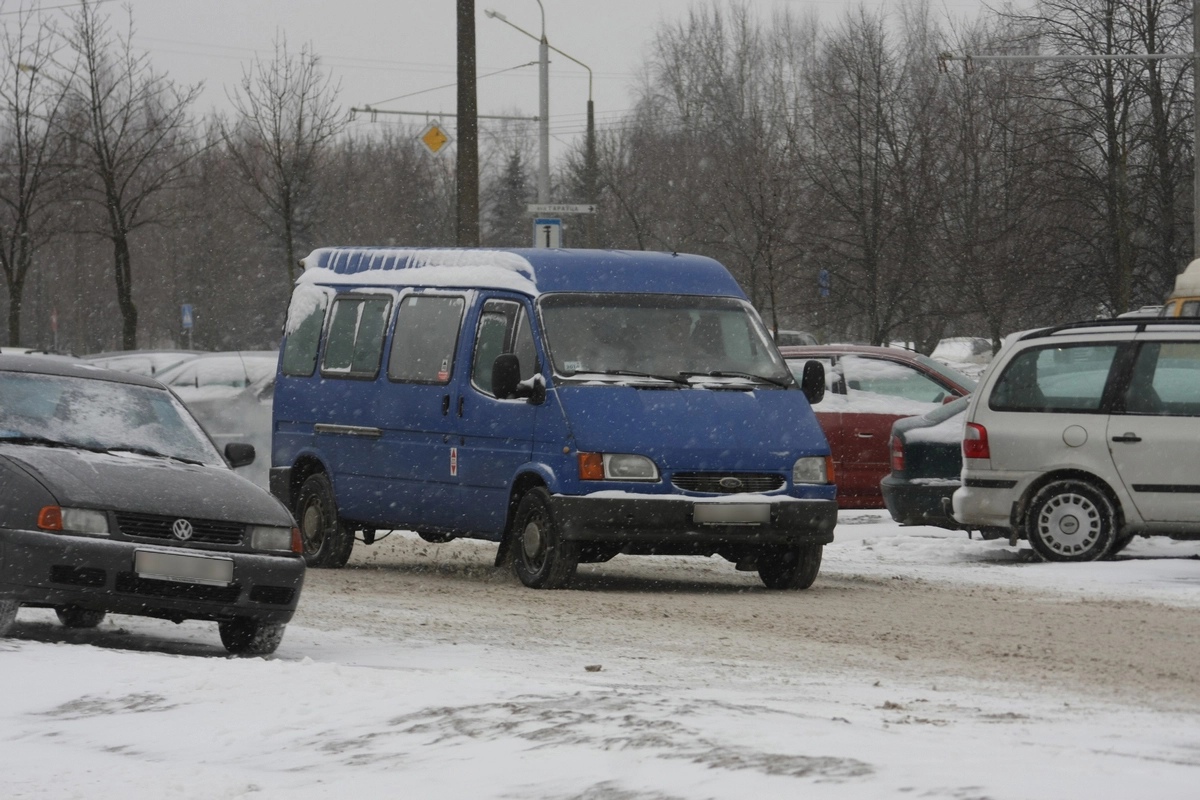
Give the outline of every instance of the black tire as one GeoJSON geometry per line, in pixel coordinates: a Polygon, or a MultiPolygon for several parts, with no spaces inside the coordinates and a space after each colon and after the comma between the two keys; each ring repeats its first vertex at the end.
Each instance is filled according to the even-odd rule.
{"type": "Polygon", "coordinates": [[[16,599],[0,599],[0,637],[6,636],[13,625],[21,604],[16,599]]]}
{"type": "Polygon", "coordinates": [[[1134,538],[1135,534],[1125,534],[1115,538],[1113,543],[1108,550],[1105,557],[1109,559],[1113,558],[1128,546],[1134,538]]]}
{"type": "Polygon", "coordinates": [[[297,499],[295,515],[299,525],[304,550],[303,555],[308,566],[322,568],[341,568],[349,561],[354,543],[354,530],[339,518],[332,486],[324,473],[317,473],[308,477],[303,484],[297,499]]]}
{"type": "Polygon", "coordinates": [[[281,642],[286,625],[281,624],[267,623],[245,618],[240,618],[218,623],[220,637],[223,645],[231,654],[250,656],[264,656],[275,652],[281,642]]]}
{"type": "Polygon", "coordinates": [[[579,560],[579,546],[577,542],[564,541],[551,513],[548,493],[540,487],[531,490],[523,496],[515,514],[513,527],[509,535],[513,538],[511,550],[514,572],[526,587],[538,589],[556,589],[564,587],[574,574],[579,560]]]}
{"type": "Polygon", "coordinates": [[[763,548],[758,555],[757,569],[761,579],[767,588],[785,590],[803,590],[808,588],[814,583],[820,568],[823,552],[823,544],[808,544],[804,545],[779,546],[763,548]]]}
{"type": "Polygon", "coordinates": [[[1085,562],[1100,559],[1108,553],[1116,538],[1116,511],[1107,496],[1093,485],[1079,480],[1067,479],[1052,482],[1038,491],[1030,505],[1025,521],[1026,536],[1034,552],[1043,560],[1058,562],[1085,562]]]}
{"type": "Polygon", "coordinates": [[[61,624],[65,627],[76,629],[87,629],[97,627],[105,618],[107,612],[83,608],[71,605],[55,607],[55,611],[61,624]]]}

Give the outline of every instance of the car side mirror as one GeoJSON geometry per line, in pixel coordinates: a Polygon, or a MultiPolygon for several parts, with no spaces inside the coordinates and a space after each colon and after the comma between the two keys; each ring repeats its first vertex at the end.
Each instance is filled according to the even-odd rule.
{"type": "Polygon", "coordinates": [[[254,462],[256,455],[255,447],[247,443],[231,442],[226,445],[224,453],[227,462],[231,468],[246,466],[254,462]]]}
{"type": "Polygon", "coordinates": [[[811,405],[816,405],[822,401],[826,392],[825,372],[823,364],[817,361],[810,360],[805,363],[802,373],[801,382],[801,389],[811,405]]]}
{"type": "Polygon", "coordinates": [[[498,399],[508,399],[516,396],[520,378],[520,365],[518,356],[512,353],[505,353],[496,357],[492,366],[491,382],[493,393],[498,399]]]}

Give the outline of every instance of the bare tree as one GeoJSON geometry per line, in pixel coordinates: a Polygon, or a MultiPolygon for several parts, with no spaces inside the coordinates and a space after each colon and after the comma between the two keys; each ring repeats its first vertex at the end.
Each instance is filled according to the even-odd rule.
{"type": "Polygon", "coordinates": [[[63,140],[56,128],[66,93],[66,84],[52,75],[57,40],[55,31],[47,25],[34,26],[29,13],[21,12],[14,25],[5,25],[0,36],[5,52],[0,67],[0,153],[4,163],[4,172],[0,180],[0,261],[9,295],[8,322],[8,343],[15,346],[21,344],[21,325],[25,286],[36,252],[52,235],[53,185],[63,169],[59,156],[63,140]]]}
{"type": "Polygon", "coordinates": [[[137,348],[138,310],[134,300],[130,236],[141,227],[169,221],[179,209],[164,197],[187,178],[187,164],[196,154],[189,111],[200,90],[200,85],[182,87],[154,72],[145,54],[134,51],[132,15],[125,34],[114,34],[107,17],[101,15],[95,2],[83,0],[71,17],[72,26],[66,44],[79,60],[68,97],[71,113],[65,120],[64,128],[77,150],[79,172],[85,177],[80,188],[86,198],[103,209],[106,224],[99,234],[111,242],[113,249],[113,270],[122,322],[122,346],[128,350],[137,348]],[[160,200],[151,208],[151,199],[160,200]]]}
{"type": "Polygon", "coordinates": [[[256,200],[247,210],[283,248],[289,285],[295,280],[298,246],[304,243],[312,227],[318,173],[327,148],[345,127],[346,119],[336,102],[339,88],[321,68],[319,56],[305,44],[298,53],[290,53],[285,38],[277,37],[272,61],[257,60],[244,71],[240,87],[230,98],[238,114],[233,124],[223,124],[223,136],[229,153],[256,200]]]}

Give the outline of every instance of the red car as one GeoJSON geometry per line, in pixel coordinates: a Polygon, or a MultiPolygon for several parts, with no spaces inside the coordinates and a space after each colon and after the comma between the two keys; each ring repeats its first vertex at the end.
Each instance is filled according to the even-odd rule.
{"type": "Polygon", "coordinates": [[[950,400],[968,394],[974,389],[975,381],[951,368],[923,355],[904,349],[851,345],[781,347],[780,351],[798,379],[806,361],[816,360],[824,364],[827,390],[825,398],[813,408],[831,446],[838,489],[838,503],[840,508],[884,508],[879,482],[890,472],[889,440],[892,424],[900,418],[921,415],[950,400]]]}

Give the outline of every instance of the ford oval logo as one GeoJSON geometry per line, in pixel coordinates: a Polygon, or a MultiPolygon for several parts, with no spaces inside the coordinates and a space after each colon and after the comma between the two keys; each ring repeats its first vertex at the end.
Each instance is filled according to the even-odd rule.
{"type": "Polygon", "coordinates": [[[734,491],[743,488],[743,483],[738,477],[727,476],[720,479],[718,483],[722,488],[730,491],[734,491]]]}
{"type": "Polygon", "coordinates": [[[175,521],[172,526],[172,533],[179,541],[187,541],[193,536],[193,526],[188,520],[180,518],[175,521]]]}

